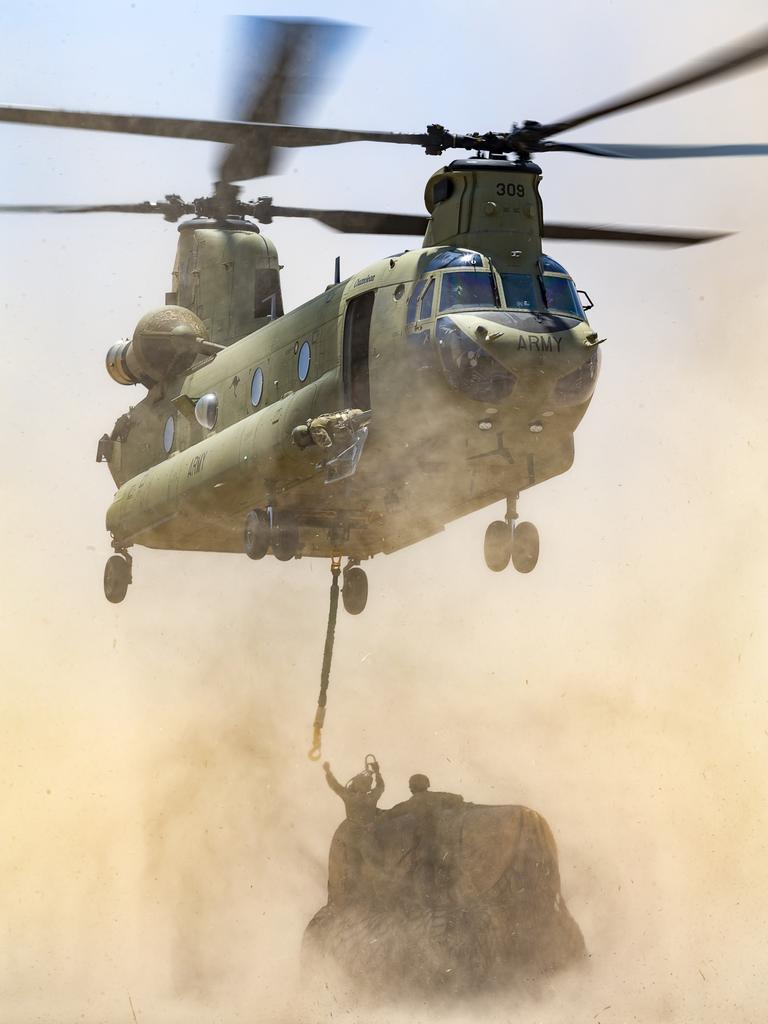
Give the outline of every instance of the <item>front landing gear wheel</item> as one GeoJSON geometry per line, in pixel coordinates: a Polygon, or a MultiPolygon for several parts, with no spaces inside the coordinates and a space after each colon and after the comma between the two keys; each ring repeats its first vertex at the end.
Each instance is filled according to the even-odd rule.
{"type": "Polygon", "coordinates": [[[104,571],[104,593],[109,602],[115,604],[122,602],[126,595],[128,587],[132,580],[131,564],[128,558],[122,555],[115,554],[108,559],[104,571]]]}
{"type": "Polygon", "coordinates": [[[261,559],[266,555],[270,541],[270,529],[269,522],[266,512],[259,510],[253,510],[247,514],[244,535],[244,548],[248,557],[255,560],[261,559]]]}
{"type": "Polygon", "coordinates": [[[535,526],[529,522],[521,522],[516,525],[512,534],[511,551],[512,563],[517,571],[523,573],[529,573],[535,568],[539,555],[539,535],[535,526]]]}
{"type": "Polygon", "coordinates": [[[512,528],[506,522],[499,520],[491,523],[487,528],[484,541],[484,555],[487,567],[495,572],[500,572],[507,568],[511,557],[513,538],[512,528]]]}
{"type": "Polygon", "coordinates": [[[345,610],[350,614],[355,615],[362,613],[366,606],[368,594],[368,582],[367,575],[361,567],[352,565],[343,572],[343,579],[342,598],[345,610]]]}

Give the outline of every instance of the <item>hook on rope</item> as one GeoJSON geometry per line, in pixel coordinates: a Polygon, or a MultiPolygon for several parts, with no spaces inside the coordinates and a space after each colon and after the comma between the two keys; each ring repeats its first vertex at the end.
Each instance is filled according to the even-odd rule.
{"type": "Polygon", "coordinates": [[[322,729],[324,722],[326,708],[318,706],[313,726],[313,733],[312,746],[308,752],[309,759],[313,761],[319,761],[322,755],[322,729]]]}
{"type": "Polygon", "coordinates": [[[341,573],[341,555],[333,554],[331,561],[331,568],[332,580],[330,592],[329,613],[323,658],[319,697],[313,727],[312,745],[308,753],[308,758],[313,761],[319,761],[322,755],[322,729],[324,724],[327,702],[327,691],[330,680],[330,673],[335,633],[339,594],[339,577],[341,573]]]}

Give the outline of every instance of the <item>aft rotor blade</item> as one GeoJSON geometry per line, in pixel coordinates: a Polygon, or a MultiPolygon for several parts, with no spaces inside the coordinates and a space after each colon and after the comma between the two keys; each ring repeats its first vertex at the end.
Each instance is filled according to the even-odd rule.
{"type": "Polygon", "coordinates": [[[271,207],[270,216],[277,217],[296,217],[313,219],[339,232],[352,233],[391,235],[424,235],[429,221],[429,216],[345,210],[324,210],[284,207],[271,207]]]}
{"type": "Polygon", "coordinates": [[[645,160],[714,157],[751,156],[768,155],[768,144],[685,145],[621,144],[604,144],[545,142],[540,146],[542,152],[575,152],[601,157],[645,160]]]}
{"type": "Polygon", "coordinates": [[[680,231],[604,225],[571,224],[548,222],[543,226],[542,237],[548,239],[635,244],[644,244],[662,247],[680,247],[694,245],[717,240],[730,236],[730,232],[680,231]]]}
{"type": "MultiPolygon", "coordinates": [[[[728,236],[728,232],[684,231],[603,225],[568,224],[551,222],[544,225],[542,237],[552,239],[653,245],[663,247],[683,247],[716,240],[728,236]]],[[[342,210],[321,210],[298,208],[272,207],[269,215],[273,217],[300,217],[314,219],[338,231],[348,233],[366,233],[386,235],[424,235],[429,222],[429,216],[342,210]]]]}
{"type": "Polygon", "coordinates": [[[394,144],[428,146],[431,140],[427,134],[416,134],[323,128],[279,124],[204,120],[151,116],[67,111],[44,108],[13,106],[0,106],[0,122],[79,129],[170,138],[187,139],[234,144],[243,142],[253,145],[293,147],[320,146],[362,141],[383,142],[394,144]]]}
{"type": "Polygon", "coordinates": [[[763,29],[727,47],[713,52],[688,66],[637,89],[559,121],[541,126],[539,137],[545,138],[620,111],[635,107],[745,69],[762,62],[768,57],[768,29],[763,29]]]}
{"type": "MultiPolygon", "coordinates": [[[[312,104],[328,90],[331,66],[336,65],[356,31],[354,27],[346,24],[314,19],[283,19],[242,16],[230,19],[236,30],[238,56],[233,74],[234,86],[230,112],[237,121],[261,123],[295,123],[303,120],[312,104]]],[[[224,181],[240,181],[255,178],[275,170],[273,144],[257,136],[237,142],[221,159],[218,177],[224,181]]]]}
{"type": "MultiPolygon", "coordinates": [[[[270,223],[275,217],[313,219],[339,232],[368,234],[424,236],[430,217],[422,215],[344,210],[325,210],[306,208],[273,206],[268,199],[254,203],[237,203],[238,213],[253,216],[265,223],[270,223]]],[[[689,246],[728,237],[729,232],[678,231],[606,225],[569,224],[551,222],[544,224],[542,238],[575,241],[613,242],[671,247],[689,246]]],[[[114,213],[160,214],[173,222],[184,214],[205,212],[196,209],[196,204],[185,203],[174,197],[173,201],[154,203],[79,205],[0,205],[0,213],[50,213],[59,214],[114,213]]]]}

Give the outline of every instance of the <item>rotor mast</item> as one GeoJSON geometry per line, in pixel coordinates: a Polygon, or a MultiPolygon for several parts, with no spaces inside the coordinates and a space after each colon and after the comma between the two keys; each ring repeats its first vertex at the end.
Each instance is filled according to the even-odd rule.
{"type": "Polygon", "coordinates": [[[425,187],[425,203],[431,215],[424,242],[425,246],[446,245],[480,251],[489,256],[500,270],[535,274],[537,261],[541,255],[542,205],[538,188],[542,172],[536,164],[526,160],[509,161],[504,156],[455,161],[432,176],[425,187]]]}

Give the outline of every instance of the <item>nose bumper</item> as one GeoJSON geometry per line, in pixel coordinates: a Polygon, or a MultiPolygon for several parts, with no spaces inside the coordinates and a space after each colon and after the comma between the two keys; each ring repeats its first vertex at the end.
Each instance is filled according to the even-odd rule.
{"type": "Polygon", "coordinates": [[[599,350],[594,345],[595,335],[588,324],[575,318],[530,311],[486,310],[474,312],[463,312],[439,317],[436,327],[436,338],[443,368],[451,383],[470,396],[479,400],[500,399],[515,391],[519,395],[522,389],[531,397],[550,398],[556,405],[569,405],[584,401],[593,392],[599,365],[599,350]]]}

